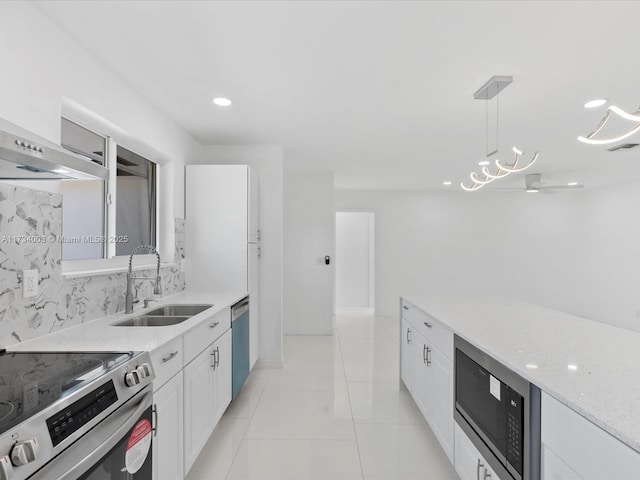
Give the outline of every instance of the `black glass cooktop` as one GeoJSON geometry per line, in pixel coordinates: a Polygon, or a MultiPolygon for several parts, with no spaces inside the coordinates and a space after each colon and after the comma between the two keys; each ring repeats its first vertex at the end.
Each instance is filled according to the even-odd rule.
{"type": "Polygon", "coordinates": [[[91,352],[8,352],[0,355],[0,434],[4,432],[64,397],[133,357],[135,353],[91,352]]]}

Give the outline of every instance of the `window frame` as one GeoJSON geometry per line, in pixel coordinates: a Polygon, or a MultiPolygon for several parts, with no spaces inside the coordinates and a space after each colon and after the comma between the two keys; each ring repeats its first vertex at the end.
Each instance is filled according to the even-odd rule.
{"type": "MultiPolygon", "coordinates": [[[[155,214],[155,248],[160,252],[162,247],[160,235],[161,227],[161,191],[163,167],[168,161],[164,156],[151,147],[126,132],[122,129],[69,99],[64,98],[60,118],[64,118],[69,121],[106,139],[105,166],[109,171],[109,177],[105,182],[104,194],[105,210],[105,234],[109,240],[115,238],[116,232],[116,209],[117,145],[141,156],[155,164],[155,178],[154,183],[156,203],[155,214]]],[[[62,260],[62,275],[66,278],[71,278],[92,275],[122,272],[128,269],[128,255],[116,256],[116,242],[106,242],[104,251],[104,258],[80,260],[62,260]]],[[[143,254],[136,256],[134,271],[155,266],[157,261],[155,255],[143,254]]],[[[173,255],[169,262],[163,260],[163,264],[173,265],[173,255]]]]}

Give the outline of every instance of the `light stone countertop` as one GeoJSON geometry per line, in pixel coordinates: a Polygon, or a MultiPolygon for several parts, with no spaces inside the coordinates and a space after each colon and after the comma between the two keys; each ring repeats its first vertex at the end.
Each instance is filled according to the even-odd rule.
{"type": "Polygon", "coordinates": [[[20,343],[9,346],[6,350],[13,351],[151,351],[184,334],[212,315],[234,304],[246,296],[247,292],[220,292],[212,293],[186,291],[162,298],[153,303],[146,309],[136,306],[133,314],[120,314],[101,318],[20,343]],[[169,304],[210,304],[214,306],[181,323],[174,325],[155,327],[112,326],[117,322],[169,304]]]}
{"type": "Polygon", "coordinates": [[[602,428],[640,453],[640,333],[537,306],[503,298],[492,298],[418,295],[402,297],[444,324],[454,332],[566,405],[602,428]]]}

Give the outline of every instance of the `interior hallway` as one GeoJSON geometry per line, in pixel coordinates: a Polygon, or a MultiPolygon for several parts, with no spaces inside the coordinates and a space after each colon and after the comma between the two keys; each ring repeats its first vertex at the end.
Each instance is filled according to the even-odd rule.
{"type": "Polygon", "coordinates": [[[445,480],[458,477],[407,391],[399,391],[399,330],[396,318],[374,316],[371,309],[338,309],[335,319],[335,336],[284,336],[285,365],[282,370],[255,368],[238,397],[230,406],[186,480],[250,479],[263,480],[299,479],[348,480],[415,480],[422,479],[445,480]]]}

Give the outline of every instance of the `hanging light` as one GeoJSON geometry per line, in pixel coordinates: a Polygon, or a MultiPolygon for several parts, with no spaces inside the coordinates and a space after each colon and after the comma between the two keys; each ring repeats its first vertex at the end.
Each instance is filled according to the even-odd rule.
{"type": "MultiPolygon", "coordinates": [[[[509,76],[494,76],[474,94],[474,99],[482,99],[486,101],[485,105],[486,119],[486,155],[487,159],[498,152],[498,94],[513,81],[513,77],[509,76]],[[496,97],[496,138],[495,150],[489,153],[488,104],[488,100],[496,97]]],[[[460,185],[463,190],[468,191],[474,191],[478,190],[497,179],[505,177],[512,173],[520,172],[530,167],[537,159],[539,155],[536,151],[530,160],[524,164],[520,163],[521,158],[525,153],[514,145],[512,149],[515,156],[513,161],[510,163],[503,162],[499,159],[495,159],[494,163],[497,169],[493,174],[486,165],[491,163],[487,160],[478,162],[481,167],[481,177],[475,171],[470,174],[472,183],[469,187],[462,182],[460,185]]]]}
{"type": "Polygon", "coordinates": [[[595,129],[585,137],[583,136],[578,136],[577,139],[584,143],[592,145],[604,145],[618,142],[625,139],[639,131],[640,131],[640,109],[632,113],[629,113],[614,105],[607,107],[607,111],[595,129]],[[637,124],[618,136],[600,139],[594,139],[593,137],[599,133],[609,121],[612,115],[612,113],[624,119],[633,122],[637,124]]]}

